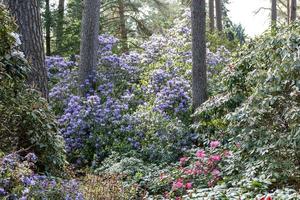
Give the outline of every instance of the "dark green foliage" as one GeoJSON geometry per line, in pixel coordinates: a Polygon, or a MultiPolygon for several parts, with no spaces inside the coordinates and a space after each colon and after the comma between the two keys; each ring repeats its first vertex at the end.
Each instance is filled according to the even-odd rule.
{"type": "Polygon", "coordinates": [[[10,34],[15,28],[15,24],[14,24],[12,19],[9,17],[8,13],[0,3],[0,22],[1,20],[0,29],[0,55],[1,57],[8,53],[10,49],[11,49],[14,42],[14,37],[10,34]]]}
{"type": "Polygon", "coordinates": [[[225,69],[222,74],[223,93],[212,98],[201,107],[195,114],[201,120],[194,126],[207,137],[214,137],[223,139],[226,142],[239,143],[241,147],[236,158],[236,163],[241,169],[240,175],[251,176],[250,174],[257,176],[264,175],[269,178],[275,178],[277,187],[281,184],[294,184],[300,182],[299,158],[300,128],[300,69],[299,65],[300,61],[299,55],[300,39],[300,24],[294,24],[288,27],[282,27],[275,36],[271,36],[269,32],[254,41],[250,42],[245,48],[236,55],[236,62],[225,69]]]}

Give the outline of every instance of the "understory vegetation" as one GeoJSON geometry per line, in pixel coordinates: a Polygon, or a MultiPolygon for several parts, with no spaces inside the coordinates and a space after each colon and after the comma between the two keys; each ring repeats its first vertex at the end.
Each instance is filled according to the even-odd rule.
{"type": "Polygon", "coordinates": [[[26,84],[26,77],[32,68],[20,50],[21,45],[16,25],[5,7],[0,5],[0,199],[173,199],[266,199],[271,197],[275,199],[300,199],[300,61],[298,49],[300,45],[300,24],[296,22],[277,29],[276,33],[268,31],[256,38],[241,44],[232,27],[233,40],[227,34],[209,33],[207,47],[207,70],[209,99],[194,111],[192,107],[192,41],[190,10],[183,10],[174,20],[172,27],[138,42],[140,48],[123,53],[119,51],[122,42],[114,36],[107,34],[98,35],[97,67],[93,76],[84,84],[80,84],[79,71],[80,57],[71,58],[59,56],[46,56],[46,63],[49,85],[49,101],[45,100],[40,93],[26,84]],[[87,87],[88,91],[86,95],[82,96],[79,89],[87,87]]]}

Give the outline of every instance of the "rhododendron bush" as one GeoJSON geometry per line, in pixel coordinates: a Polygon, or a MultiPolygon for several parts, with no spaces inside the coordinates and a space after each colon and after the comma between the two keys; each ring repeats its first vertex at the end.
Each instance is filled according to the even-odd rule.
{"type": "Polygon", "coordinates": [[[19,155],[25,152],[15,152],[5,156],[0,156],[0,198],[3,199],[57,199],[74,199],[83,200],[83,194],[79,190],[79,184],[74,180],[63,180],[52,177],[53,178],[49,177],[35,173],[37,167],[36,165],[38,158],[35,154],[29,153],[23,157],[19,155]]]}
{"type": "Polygon", "coordinates": [[[160,178],[163,183],[164,181],[171,182],[171,186],[170,191],[166,191],[165,195],[167,198],[172,197],[181,197],[187,193],[192,193],[194,188],[205,188],[214,186],[222,179],[223,175],[222,169],[226,164],[226,160],[233,156],[231,152],[225,149],[221,146],[219,141],[211,141],[209,147],[202,149],[194,149],[190,151],[188,155],[181,157],[172,174],[162,174],[160,178]]]}
{"type": "Polygon", "coordinates": [[[299,42],[299,24],[297,23],[287,27],[283,28],[276,35],[270,36],[268,32],[263,36],[252,42],[241,51],[237,53],[235,62],[224,69],[222,73],[223,91],[203,104],[196,112],[195,116],[199,117],[200,121],[193,126],[211,137],[218,138],[233,146],[238,143],[240,148],[233,160],[233,165],[237,170],[230,170],[230,177],[228,181],[230,184],[239,186],[257,184],[256,178],[260,179],[258,186],[266,185],[269,188],[280,188],[286,185],[292,185],[297,188],[297,183],[299,183],[299,156],[300,104],[300,89],[299,80],[300,76],[298,50],[299,42]],[[262,180],[269,182],[268,184],[263,184],[262,180]]]}
{"type": "MultiPolygon", "coordinates": [[[[196,136],[189,128],[191,120],[191,35],[189,26],[189,16],[185,14],[174,28],[167,31],[168,37],[160,35],[154,35],[147,41],[141,45],[144,50],[118,55],[114,53],[114,47],[119,44],[116,38],[106,35],[99,36],[98,66],[92,77],[95,83],[93,88],[89,88],[89,92],[84,98],[78,94],[78,87],[85,87],[90,84],[78,85],[78,61],[68,61],[59,57],[47,57],[47,63],[49,75],[52,85],[50,95],[53,109],[58,113],[62,132],[66,142],[66,148],[71,162],[79,165],[83,165],[93,162],[94,164],[100,162],[109,155],[111,151],[126,152],[133,150],[139,152],[141,159],[158,162],[163,160],[169,162],[177,158],[196,141],[196,136]]],[[[208,51],[209,76],[213,79],[228,61],[227,57],[229,53],[223,46],[215,52],[208,51]]],[[[216,89],[212,86],[210,91],[213,93],[216,89]]]]}

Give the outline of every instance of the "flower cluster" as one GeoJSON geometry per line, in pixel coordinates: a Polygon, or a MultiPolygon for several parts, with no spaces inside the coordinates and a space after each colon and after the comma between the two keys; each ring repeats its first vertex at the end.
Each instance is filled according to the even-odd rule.
{"type": "Polygon", "coordinates": [[[77,63],[74,61],[67,61],[63,58],[58,56],[53,56],[55,57],[46,57],[46,60],[45,60],[48,72],[48,76],[50,79],[55,78],[65,78],[65,74],[66,76],[70,70],[75,66],[77,66],[77,63]]]}
{"type": "Polygon", "coordinates": [[[114,140],[118,138],[116,136],[114,139],[113,130],[118,128],[124,112],[128,111],[128,105],[126,101],[122,102],[117,99],[108,96],[102,100],[98,95],[96,95],[86,97],[72,96],[64,113],[59,120],[62,127],[62,133],[65,139],[67,152],[71,155],[92,161],[91,160],[95,152],[100,158],[103,154],[106,146],[110,144],[114,140]],[[89,152],[89,156],[86,155],[88,150],[89,152]]]}
{"type": "MultiPolygon", "coordinates": [[[[131,85],[138,81],[139,70],[136,66],[140,61],[139,54],[133,52],[119,56],[113,53],[112,49],[118,40],[116,38],[106,35],[101,35],[99,38],[99,46],[98,61],[99,63],[96,70],[91,78],[96,85],[95,88],[89,88],[90,94],[100,95],[105,94],[107,89],[111,93],[116,93],[117,98],[119,98],[125,89],[131,89],[131,85]]],[[[67,61],[63,58],[59,57],[47,57],[46,63],[50,79],[53,84],[50,91],[50,97],[53,102],[52,106],[55,108],[57,107],[65,109],[73,95],[77,96],[78,86],[83,87],[91,85],[87,79],[84,85],[79,85],[78,80],[78,64],[74,61],[67,61]]],[[[74,60],[78,60],[77,55],[74,60]]]]}
{"type": "MultiPolygon", "coordinates": [[[[221,179],[222,175],[222,163],[232,154],[227,150],[223,150],[219,141],[211,141],[209,146],[206,150],[202,149],[199,149],[195,151],[192,151],[190,155],[182,157],[180,159],[174,174],[171,180],[171,190],[164,194],[168,197],[178,197],[178,198],[187,193],[192,189],[196,188],[207,187],[211,187],[215,186],[217,182],[221,179]]],[[[161,181],[165,181],[164,177],[161,181]]]]}
{"type": "Polygon", "coordinates": [[[78,183],[74,180],[61,180],[34,173],[34,169],[36,168],[36,163],[38,159],[36,155],[32,153],[30,153],[23,157],[15,153],[6,155],[6,156],[0,159],[0,198],[17,199],[23,200],[30,199],[67,199],[69,200],[74,199],[83,200],[83,194],[79,192],[78,183]]]}
{"type": "Polygon", "coordinates": [[[97,158],[103,158],[107,148],[105,147],[115,143],[121,143],[115,133],[123,116],[131,107],[143,102],[136,99],[134,93],[136,89],[134,85],[137,81],[139,77],[139,70],[135,65],[140,62],[139,54],[132,52],[128,54],[119,55],[113,54],[113,48],[118,41],[116,38],[106,35],[100,35],[99,40],[98,66],[92,78],[94,84],[92,88],[89,88],[89,92],[85,97],[78,96],[78,86],[82,87],[86,87],[90,85],[90,80],[86,80],[85,85],[79,85],[78,80],[78,68],[76,62],[70,62],[66,61],[62,58],[56,57],[48,58],[47,63],[49,70],[51,79],[58,80],[51,89],[50,94],[52,102],[52,106],[60,116],[59,120],[61,127],[61,131],[65,139],[67,152],[69,153],[71,159],[79,164],[85,163],[94,159],[95,154],[97,158]]]}
{"type": "Polygon", "coordinates": [[[175,114],[175,115],[181,112],[185,113],[186,112],[187,112],[191,104],[190,85],[187,81],[181,78],[179,78],[175,77],[175,78],[168,80],[166,84],[156,95],[156,97],[154,103],[154,110],[167,113],[170,115],[175,114]]]}

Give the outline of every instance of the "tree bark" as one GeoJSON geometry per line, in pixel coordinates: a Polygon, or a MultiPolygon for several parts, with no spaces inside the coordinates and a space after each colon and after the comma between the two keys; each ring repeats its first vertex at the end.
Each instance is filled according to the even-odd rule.
{"type": "Polygon", "coordinates": [[[129,51],[128,46],[128,39],[126,26],[125,9],[123,0],[118,0],[119,13],[120,21],[120,31],[122,46],[122,50],[123,52],[127,52],[129,51]]]}
{"type": "Polygon", "coordinates": [[[277,19],[277,0],[272,0],[272,4],[271,7],[272,5],[271,12],[271,25],[272,27],[276,27],[277,19]]]}
{"type": "Polygon", "coordinates": [[[290,22],[290,0],[287,0],[287,24],[291,23],[290,22]]]}
{"type": "Polygon", "coordinates": [[[4,2],[8,7],[12,14],[14,16],[19,27],[19,32],[21,35],[22,46],[21,47],[24,53],[26,58],[31,66],[31,71],[28,77],[28,83],[41,92],[43,97],[48,98],[48,92],[47,71],[45,65],[45,58],[44,51],[42,30],[41,17],[39,7],[37,0],[5,0],[4,2]]]}
{"type": "Polygon", "coordinates": [[[297,5],[297,1],[295,0],[291,0],[291,16],[289,17],[291,17],[290,21],[293,22],[296,20],[296,15],[297,5]]]}
{"type": "Polygon", "coordinates": [[[51,55],[51,19],[50,4],[49,0],[46,0],[45,15],[45,26],[46,34],[45,38],[46,44],[46,55],[49,56],[51,55]]]}
{"type": "Polygon", "coordinates": [[[98,39],[99,30],[100,0],[84,0],[83,11],[82,22],[81,33],[80,56],[80,76],[79,74],[80,82],[81,94],[84,96],[89,90],[93,84],[93,75],[97,65],[97,53],[99,44],[98,39]]]}
{"type": "Polygon", "coordinates": [[[64,25],[63,27],[64,19],[64,12],[65,8],[64,3],[65,5],[65,0],[59,0],[58,11],[57,19],[56,36],[56,49],[57,53],[61,53],[62,51],[63,34],[65,32],[63,31],[64,25]]]}
{"type": "Polygon", "coordinates": [[[209,23],[210,29],[210,31],[213,32],[215,27],[215,22],[214,18],[215,20],[214,11],[214,0],[209,0],[209,19],[210,25],[209,23]]]}
{"type": "Polygon", "coordinates": [[[220,0],[215,0],[216,12],[217,29],[220,33],[221,32],[223,31],[222,18],[222,1],[220,0]]]}
{"type": "Polygon", "coordinates": [[[205,1],[203,0],[192,0],[192,58],[193,62],[192,73],[193,79],[192,83],[193,103],[193,109],[198,108],[201,104],[207,100],[207,83],[206,60],[206,34],[205,36],[206,30],[206,13],[205,8],[206,10],[205,1]]]}

